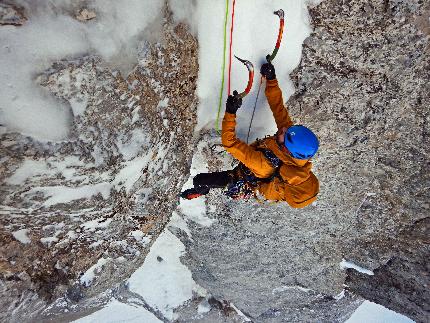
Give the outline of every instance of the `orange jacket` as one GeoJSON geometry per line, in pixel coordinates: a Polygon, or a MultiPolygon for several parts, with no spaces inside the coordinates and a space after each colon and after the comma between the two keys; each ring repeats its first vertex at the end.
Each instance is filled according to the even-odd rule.
{"type": "MultiPolygon", "coordinates": [[[[296,159],[287,154],[279,147],[275,136],[269,137],[249,145],[243,142],[237,138],[235,133],[236,119],[236,115],[226,112],[223,119],[222,126],[222,143],[225,149],[237,159],[250,169],[257,177],[266,178],[271,176],[275,170],[271,163],[258,148],[265,148],[271,150],[283,163],[279,171],[281,178],[276,177],[268,183],[260,182],[257,189],[267,200],[281,201],[285,201],[291,206],[295,208],[300,208],[308,205],[316,200],[316,196],[319,191],[319,183],[317,178],[311,171],[312,163],[307,160],[296,159]]],[[[276,122],[278,129],[293,125],[288,112],[283,103],[282,93],[276,80],[267,80],[265,93],[276,122]]]]}

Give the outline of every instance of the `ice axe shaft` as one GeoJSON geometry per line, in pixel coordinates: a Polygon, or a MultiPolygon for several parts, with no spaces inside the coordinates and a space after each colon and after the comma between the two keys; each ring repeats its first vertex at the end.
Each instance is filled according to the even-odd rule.
{"type": "Polygon", "coordinates": [[[237,59],[247,67],[249,75],[248,78],[248,83],[246,88],[242,93],[238,94],[240,98],[244,98],[250,91],[252,87],[254,75],[254,67],[252,63],[250,61],[246,60],[240,58],[235,55],[236,60],[237,59]]]}
{"type": "Polygon", "coordinates": [[[275,47],[271,55],[266,56],[266,58],[268,62],[272,62],[273,60],[276,56],[281,44],[284,26],[284,11],[281,9],[278,10],[273,13],[278,16],[280,20],[280,22],[277,40],[275,47]]]}

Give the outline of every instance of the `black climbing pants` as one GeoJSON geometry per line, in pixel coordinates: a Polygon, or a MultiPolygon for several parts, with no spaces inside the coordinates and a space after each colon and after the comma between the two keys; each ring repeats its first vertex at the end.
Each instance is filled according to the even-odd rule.
{"type": "Polygon", "coordinates": [[[194,188],[198,190],[200,194],[207,194],[211,188],[224,188],[235,179],[233,170],[227,170],[229,171],[224,171],[208,173],[201,173],[197,175],[193,178],[193,182],[194,188]]]}

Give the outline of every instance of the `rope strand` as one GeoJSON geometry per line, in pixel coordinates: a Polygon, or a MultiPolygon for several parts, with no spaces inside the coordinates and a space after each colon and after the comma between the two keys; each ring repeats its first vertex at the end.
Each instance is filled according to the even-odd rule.
{"type": "Polygon", "coordinates": [[[252,124],[254,116],[255,110],[256,110],[256,106],[258,99],[261,87],[263,81],[263,77],[261,75],[257,94],[254,106],[251,120],[249,126],[246,142],[248,144],[249,137],[252,124]]]}
{"type": "Polygon", "coordinates": [[[225,80],[224,81],[225,77],[224,78],[225,73],[226,51],[227,26],[228,18],[229,4],[229,0],[226,0],[226,5],[224,23],[224,32],[223,53],[223,60],[221,72],[221,84],[219,96],[218,109],[215,127],[217,132],[219,133],[220,132],[219,127],[219,120],[221,108],[223,92],[225,80]]]}
{"type": "Polygon", "coordinates": [[[233,0],[232,11],[231,23],[230,36],[229,56],[229,62],[228,81],[228,95],[232,94],[231,93],[231,76],[232,56],[232,50],[233,34],[234,24],[235,6],[236,0],[233,0]]]}

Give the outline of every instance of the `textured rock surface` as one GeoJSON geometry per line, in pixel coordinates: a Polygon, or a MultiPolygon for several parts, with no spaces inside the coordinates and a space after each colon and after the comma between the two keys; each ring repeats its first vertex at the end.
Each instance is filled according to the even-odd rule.
{"type": "MultiPolygon", "coordinates": [[[[193,241],[185,241],[188,253],[184,260],[191,269],[196,282],[207,289],[217,298],[231,301],[256,322],[326,321],[342,322],[360,302],[349,290],[422,322],[428,317],[428,264],[429,240],[413,235],[406,240],[401,232],[428,231],[430,173],[429,160],[430,129],[429,94],[430,90],[429,3],[424,1],[351,1],[327,0],[310,10],[314,31],[304,44],[302,62],[292,76],[298,91],[287,103],[294,121],[299,124],[305,124],[316,131],[321,141],[321,149],[314,161],[314,167],[321,184],[320,200],[304,210],[294,210],[282,204],[228,201],[213,194],[208,197],[208,215],[218,221],[210,227],[192,226],[193,241]],[[374,278],[343,271],[338,267],[343,258],[375,271],[374,278]],[[348,289],[344,298],[336,297],[344,288],[348,289]],[[346,274],[351,287],[345,286],[346,274]]],[[[208,160],[212,161],[212,171],[223,167],[209,149],[208,160]]]]}
{"type": "MultiPolygon", "coordinates": [[[[174,230],[188,248],[182,261],[190,267],[196,282],[209,291],[208,313],[196,313],[204,300],[195,299],[178,310],[179,322],[240,322],[245,319],[232,310],[232,303],[255,322],[343,322],[361,302],[360,295],[420,321],[428,318],[428,269],[429,157],[429,3],[421,1],[354,1],[326,0],[310,11],[314,31],[304,44],[302,62],[292,76],[298,91],[288,102],[293,121],[311,126],[321,139],[321,150],[315,161],[315,171],[321,182],[320,199],[313,205],[300,211],[281,204],[260,203],[256,201],[232,201],[214,192],[207,197],[207,215],[216,221],[208,228],[189,222],[192,240],[180,230],[174,230]],[[365,276],[351,270],[343,271],[339,265],[343,258],[375,271],[375,276],[365,276]]],[[[146,238],[155,238],[163,228],[177,201],[177,195],[189,170],[189,160],[193,152],[192,138],[196,109],[197,43],[180,24],[174,29],[168,22],[164,27],[164,44],[143,44],[140,49],[139,65],[126,79],[110,69],[96,56],[58,62],[37,81],[61,100],[69,103],[73,124],[69,140],[59,143],[41,143],[16,134],[2,134],[0,144],[0,237],[2,244],[0,259],[0,320],[33,321],[42,319],[73,320],[95,310],[111,297],[146,308],[165,321],[163,317],[121,283],[142,263],[150,245],[134,237],[132,233],[139,229],[146,238]],[[80,188],[89,186],[99,194],[63,203],[53,190],[61,190],[60,186],[80,188]],[[78,278],[102,257],[106,262],[88,287],[78,278]],[[140,167],[150,155],[151,165],[140,167]]],[[[214,133],[204,133],[199,146],[207,158],[210,170],[233,168],[233,160],[224,156],[214,133]]]]}
{"type": "Polygon", "coordinates": [[[16,5],[15,4],[4,1],[0,1],[0,25],[14,25],[18,26],[24,24],[27,19],[24,13],[24,9],[23,8],[16,5]]]}
{"type": "MultiPolygon", "coordinates": [[[[417,222],[410,228],[401,233],[396,239],[388,239],[387,244],[391,249],[397,250],[396,254],[385,264],[376,269],[374,276],[361,275],[356,272],[348,270],[348,275],[346,283],[349,287],[349,289],[365,297],[371,301],[377,302],[397,312],[402,312],[406,314],[417,322],[428,322],[430,307],[430,294],[429,290],[430,272],[430,265],[428,259],[430,259],[430,253],[428,248],[430,232],[430,218],[425,218],[417,222]]],[[[370,248],[378,243],[371,241],[365,247],[370,248]]]]}
{"type": "Polygon", "coordinates": [[[15,321],[24,321],[65,312],[88,310],[104,300],[109,293],[119,293],[120,283],[142,264],[153,239],[162,231],[176,204],[177,196],[189,170],[189,160],[192,155],[192,143],[183,133],[193,133],[197,99],[195,95],[197,72],[197,42],[181,24],[175,27],[167,21],[164,25],[164,45],[144,43],[140,49],[139,64],[125,80],[119,72],[110,70],[98,57],[85,57],[75,60],[66,60],[55,63],[49,71],[39,77],[37,81],[59,99],[70,104],[73,126],[68,140],[59,143],[39,142],[15,133],[2,134],[0,149],[0,201],[0,235],[2,243],[0,258],[1,322],[12,313],[15,321]],[[100,259],[103,266],[94,271],[94,281],[78,278],[100,259]],[[46,309],[47,304],[62,296],[50,308],[46,309]],[[100,294],[110,288],[114,291],[100,294]],[[98,301],[90,299],[97,296],[98,301]]]}

